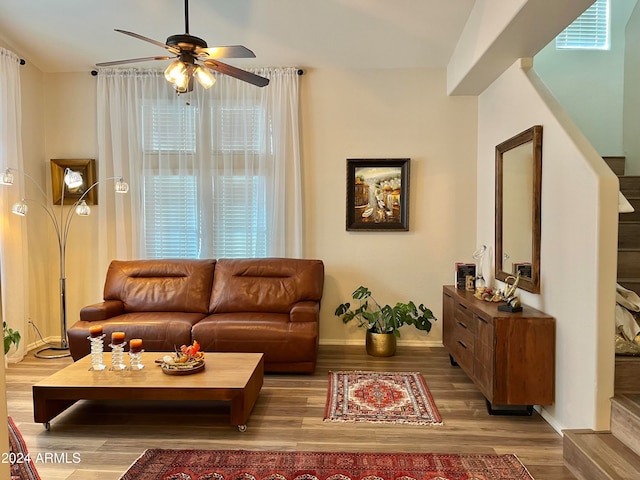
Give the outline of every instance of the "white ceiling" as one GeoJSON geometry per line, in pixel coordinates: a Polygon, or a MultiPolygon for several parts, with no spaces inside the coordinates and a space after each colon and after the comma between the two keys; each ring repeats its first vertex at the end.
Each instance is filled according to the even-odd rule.
{"type": "MultiPolygon", "coordinates": [[[[204,39],[210,46],[241,44],[253,50],[257,59],[227,60],[230,64],[243,68],[267,66],[292,66],[304,68],[405,68],[446,66],[473,6],[475,0],[189,0],[190,34],[204,39]]],[[[44,72],[74,72],[91,70],[99,62],[160,55],[164,55],[166,51],[149,43],[115,32],[114,28],[130,31],[163,42],[171,35],[185,33],[184,0],[0,0],[0,42],[44,72]]],[[[161,67],[169,62],[154,62],[161,67]]]]}

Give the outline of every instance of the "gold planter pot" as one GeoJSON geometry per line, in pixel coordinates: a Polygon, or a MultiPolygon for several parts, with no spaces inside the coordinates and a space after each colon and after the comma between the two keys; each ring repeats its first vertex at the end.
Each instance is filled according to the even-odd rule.
{"type": "Polygon", "coordinates": [[[384,357],[393,356],[396,351],[396,336],[392,333],[373,333],[367,330],[366,337],[366,351],[368,355],[379,357],[384,357]]]}

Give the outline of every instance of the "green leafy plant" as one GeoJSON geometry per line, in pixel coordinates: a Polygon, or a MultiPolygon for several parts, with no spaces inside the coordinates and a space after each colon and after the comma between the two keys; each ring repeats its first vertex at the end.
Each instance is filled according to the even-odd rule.
{"type": "Polygon", "coordinates": [[[6,321],[3,321],[4,350],[5,356],[9,351],[13,343],[17,348],[20,342],[21,338],[19,331],[11,329],[7,325],[6,321]]]}
{"type": "Polygon", "coordinates": [[[363,327],[373,333],[393,333],[396,337],[400,336],[399,328],[404,325],[411,325],[420,330],[431,332],[432,322],[437,320],[430,309],[421,304],[417,307],[413,301],[406,303],[396,303],[394,307],[387,305],[382,306],[376,301],[367,287],[361,286],[352,293],[352,298],[359,301],[359,306],[352,310],[349,302],[338,305],[335,311],[335,315],[340,317],[345,324],[355,319],[359,327],[363,327]]]}

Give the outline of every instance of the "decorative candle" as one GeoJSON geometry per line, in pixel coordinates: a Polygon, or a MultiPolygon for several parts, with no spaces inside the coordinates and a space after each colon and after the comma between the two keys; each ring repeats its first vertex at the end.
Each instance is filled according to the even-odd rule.
{"type": "Polygon", "coordinates": [[[112,344],[117,345],[123,343],[125,338],[125,332],[113,332],[112,335],[112,344]]]}
{"type": "Polygon", "coordinates": [[[89,329],[90,337],[95,338],[101,336],[103,333],[103,327],[100,325],[94,325],[96,326],[91,326],[89,329]]]}
{"type": "Polygon", "coordinates": [[[131,339],[129,343],[130,345],[130,352],[133,353],[137,353],[141,351],[142,349],[142,339],[131,339]]]}

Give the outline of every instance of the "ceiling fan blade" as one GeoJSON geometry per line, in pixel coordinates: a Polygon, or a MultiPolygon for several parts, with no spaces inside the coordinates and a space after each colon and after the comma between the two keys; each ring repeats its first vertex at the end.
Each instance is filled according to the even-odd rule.
{"type": "Polygon", "coordinates": [[[255,58],[254,52],[247,48],[241,45],[234,45],[230,46],[223,46],[204,48],[196,47],[195,51],[196,55],[204,60],[210,58],[255,58]]]}
{"type": "Polygon", "coordinates": [[[206,67],[210,69],[246,82],[250,83],[259,87],[263,87],[269,84],[269,79],[260,76],[244,70],[225,64],[216,60],[206,60],[203,62],[206,67]]]}
{"type": "Polygon", "coordinates": [[[141,40],[151,43],[155,45],[166,49],[176,54],[180,54],[180,49],[155,40],[149,38],[136,33],[123,30],[119,29],[113,29],[116,31],[132,37],[141,40]]]}
{"type": "Polygon", "coordinates": [[[132,63],[149,61],[160,60],[166,60],[174,58],[170,56],[155,56],[153,57],[147,57],[131,59],[122,60],[106,62],[96,63],[96,66],[102,67],[103,66],[112,66],[125,64],[132,63]]]}

